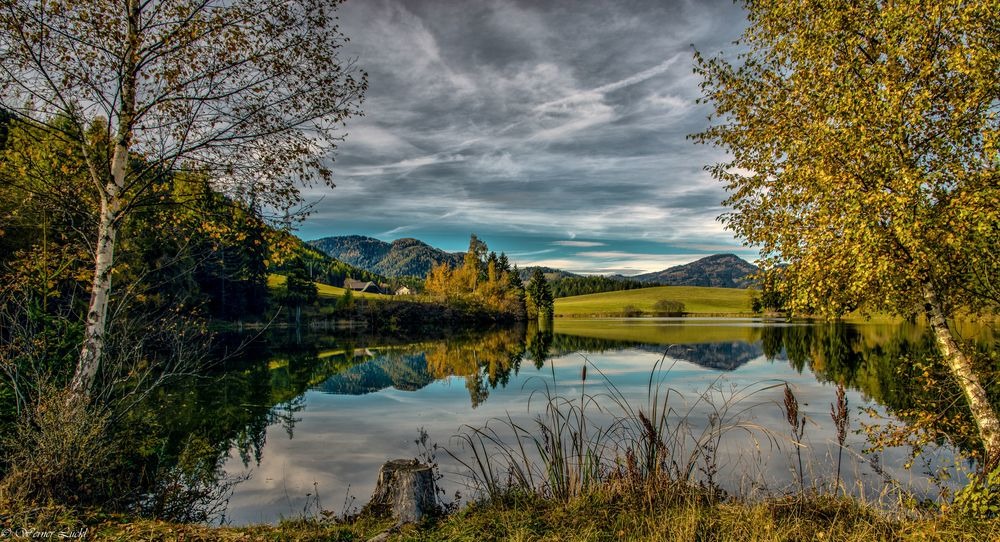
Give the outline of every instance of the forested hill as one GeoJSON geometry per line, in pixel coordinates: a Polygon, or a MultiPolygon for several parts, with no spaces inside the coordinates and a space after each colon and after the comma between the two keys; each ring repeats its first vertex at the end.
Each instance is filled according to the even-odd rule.
{"type": "Polygon", "coordinates": [[[539,266],[530,266],[519,269],[519,275],[523,282],[529,281],[536,267],[541,270],[546,280],[551,282],[569,278],[579,278],[582,276],[569,272],[554,268],[539,266]]]}
{"type": "Polygon", "coordinates": [[[432,247],[421,241],[411,238],[398,239],[390,243],[373,238],[357,235],[328,237],[308,242],[331,257],[363,269],[388,277],[418,276],[425,277],[433,266],[445,262],[454,267],[460,266],[463,261],[463,254],[449,253],[432,247]]]}
{"type": "Polygon", "coordinates": [[[282,274],[288,271],[290,267],[299,267],[310,280],[338,287],[342,286],[347,278],[363,281],[372,281],[380,284],[390,282],[385,276],[351,264],[330,256],[311,244],[306,242],[291,234],[285,234],[283,241],[286,247],[292,257],[279,264],[272,264],[269,271],[282,274]]]}
{"type": "Polygon", "coordinates": [[[688,264],[671,267],[662,271],[637,275],[629,278],[645,283],[658,283],[662,285],[679,286],[696,286],[738,288],[746,288],[752,286],[752,275],[759,270],[756,266],[732,254],[720,254],[703,258],[688,264]]]}

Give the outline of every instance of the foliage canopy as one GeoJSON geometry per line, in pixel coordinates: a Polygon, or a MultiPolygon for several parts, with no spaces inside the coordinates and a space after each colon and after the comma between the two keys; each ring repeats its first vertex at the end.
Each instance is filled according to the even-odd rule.
{"type": "Polygon", "coordinates": [[[94,264],[84,337],[72,388],[77,396],[89,396],[99,366],[107,333],[116,247],[122,221],[139,206],[163,204],[152,190],[153,180],[163,172],[192,171],[211,178],[214,190],[247,204],[255,213],[263,208],[290,209],[301,201],[299,185],[317,181],[333,186],[325,155],[340,141],[343,122],[358,110],[368,81],[338,54],[345,41],[333,15],[339,0],[125,0],[110,2],[102,0],[12,0],[0,3],[0,107],[13,112],[21,120],[53,133],[78,146],[93,196],[100,209],[93,226],[94,264]]]}
{"type": "Polygon", "coordinates": [[[997,301],[994,281],[999,269],[995,248],[1000,240],[1000,182],[997,153],[1000,131],[1000,31],[1000,2],[930,2],[787,2],[767,0],[745,2],[750,25],[737,44],[742,47],[738,65],[698,55],[696,71],[702,75],[705,100],[715,105],[714,125],[694,137],[699,141],[719,145],[730,152],[729,160],[711,167],[714,176],[726,183],[733,211],[722,217],[726,225],[749,243],[760,247],[763,264],[773,270],[780,264],[790,308],[836,316],[859,307],[912,314],[924,303],[923,286],[930,285],[944,301],[946,314],[957,306],[979,307],[997,301]]]}
{"type": "Polygon", "coordinates": [[[742,49],[737,66],[720,57],[695,56],[706,100],[715,106],[715,124],[694,138],[729,150],[729,160],[709,168],[714,176],[726,183],[733,211],[721,217],[728,228],[760,250],[763,267],[771,274],[781,274],[779,289],[789,308],[837,317],[853,309],[890,311],[909,316],[925,312],[939,350],[962,391],[977,424],[989,467],[1000,462],[1000,421],[972,364],[953,336],[947,321],[959,310],[997,307],[996,277],[1000,276],[1000,183],[998,149],[1000,139],[1000,1],[817,1],[745,0],[750,24],[737,43],[742,49]]]}

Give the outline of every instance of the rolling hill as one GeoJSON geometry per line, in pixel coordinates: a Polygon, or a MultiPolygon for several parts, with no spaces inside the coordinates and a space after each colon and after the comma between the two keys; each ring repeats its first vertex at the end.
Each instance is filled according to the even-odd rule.
{"type": "Polygon", "coordinates": [[[307,242],[331,257],[371,272],[388,277],[396,277],[411,276],[424,277],[434,265],[446,262],[453,266],[461,265],[463,256],[461,253],[451,253],[432,247],[421,241],[411,238],[398,239],[390,243],[373,238],[357,235],[327,237],[307,242]]]}
{"type": "Polygon", "coordinates": [[[706,257],[687,264],[671,267],[662,271],[637,275],[628,278],[645,283],[656,283],[673,286],[694,286],[728,288],[749,288],[753,283],[751,276],[759,270],[756,266],[733,254],[719,254],[706,257]]]}

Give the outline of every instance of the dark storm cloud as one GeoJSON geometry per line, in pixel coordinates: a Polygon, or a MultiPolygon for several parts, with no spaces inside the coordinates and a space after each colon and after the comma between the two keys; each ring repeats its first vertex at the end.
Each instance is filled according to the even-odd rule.
{"type": "MultiPolygon", "coordinates": [[[[699,83],[692,71],[692,46],[712,54],[733,41],[744,24],[742,11],[729,0],[699,1],[566,2],[353,0],[340,13],[342,28],[352,39],[348,52],[370,75],[370,88],[364,108],[366,116],[350,121],[347,141],[339,148],[333,165],[338,188],[323,198],[301,232],[306,238],[357,233],[394,238],[413,235],[452,250],[463,249],[471,232],[513,244],[496,248],[524,254],[521,261],[569,264],[577,270],[657,270],[646,267],[678,259],[678,247],[739,247],[715,220],[725,193],[702,169],[722,157],[717,150],[694,145],[685,136],[704,128],[708,109],[695,103],[699,83]],[[624,249],[597,256],[556,241],[579,237],[617,247],[637,238],[649,243],[638,253],[624,249]]],[[[697,255],[700,249],[685,249],[684,256],[697,255]]]]}

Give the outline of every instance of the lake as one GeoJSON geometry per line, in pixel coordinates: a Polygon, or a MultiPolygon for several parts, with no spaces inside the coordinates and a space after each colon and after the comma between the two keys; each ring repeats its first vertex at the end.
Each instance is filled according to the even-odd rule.
{"type": "MultiPolygon", "coordinates": [[[[276,329],[236,361],[230,361],[218,377],[189,382],[163,394],[162,403],[178,421],[173,429],[180,440],[199,434],[221,450],[219,467],[229,477],[246,479],[234,486],[224,519],[236,525],[280,520],[329,510],[339,514],[364,504],[372,492],[380,465],[388,459],[417,457],[419,432],[460,458],[471,456],[457,434],[488,425],[509,439],[500,418],[526,425],[545,408],[545,392],[577,401],[583,394],[597,401],[588,407],[588,424],[611,426],[624,401],[649,414],[649,389],[670,390],[671,421],[696,438],[711,422],[738,425],[714,445],[712,465],[697,461],[695,479],[710,477],[725,490],[751,496],[797,489],[798,459],[783,405],[785,382],[793,392],[806,419],[801,445],[804,485],[829,488],[833,483],[838,448],[830,412],[838,382],[846,385],[851,417],[841,476],[848,491],[878,497],[904,490],[932,500],[942,488],[922,472],[955,467],[955,456],[949,447],[929,447],[911,470],[902,468],[910,456],[907,446],[867,454],[862,424],[895,420],[890,413],[907,411],[919,403],[918,364],[932,356],[933,342],[922,327],[912,324],[782,322],[756,319],[642,318],[636,319],[558,319],[547,329],[517,327],[425,337],[368,337],[356,330],[298,334],[276,329]]],[[[451,494],[473,495],[462,466],[440,448],[435,455],[444,476],[440,484],[451,494]]],[[[975,329],[984,345],[996,340],[989,329],[975,329]]],[[[683,455],[696,450],[692,439],[683,455]]],[[[943,485],[961,482],[961,475],[943,485]]]]}

